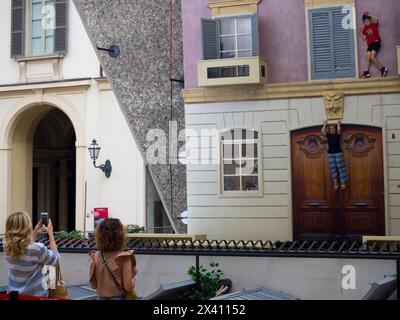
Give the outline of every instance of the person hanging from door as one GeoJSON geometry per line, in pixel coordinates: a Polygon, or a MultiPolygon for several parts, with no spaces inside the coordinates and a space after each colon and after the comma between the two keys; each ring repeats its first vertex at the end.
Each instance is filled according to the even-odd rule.
{"type": "Polygon", "coordinates": [[[323,123],[322,131],[326,137],[329,146],[328,153],[328,158],[333,180],[334,184],[334,189],[336,192],[339,188],[339,179],[340,181],[342,190],[346,189],[348,178],[348,172],[346,163],[343,154],[341,146],[341,121],[339,120],[336,125],[332,124],[328,125],[328,121],[326,119],[323,123]]]}

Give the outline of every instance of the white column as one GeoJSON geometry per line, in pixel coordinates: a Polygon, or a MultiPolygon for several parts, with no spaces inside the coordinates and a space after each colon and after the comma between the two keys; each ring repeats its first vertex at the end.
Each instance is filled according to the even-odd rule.
{"type": "Polygon", "coordinates": [[[84,230],[85,221],[86,217],[85,198],[85,183],[86,175],[85,164],[87,149],[87,147],[83,145],[77,145],[76,148],[76,229],[80,231],[84,230]]]}
{"type": "Polygon", "coordinates": [[[69,199],[68,192],[68,163],[66,158],[60,158],[59,161],[60,166],[59,179],[59,201],[58,220],[59,230],[68,230],[68,197],[69,199]]]}
{"type": "Polygon", "coordinates": [[[0,234],[4,234],[5,230],[5,224],[7,216],[10,214],[11,206],[11,159],[12,149],[0,149],[0,234]]]}

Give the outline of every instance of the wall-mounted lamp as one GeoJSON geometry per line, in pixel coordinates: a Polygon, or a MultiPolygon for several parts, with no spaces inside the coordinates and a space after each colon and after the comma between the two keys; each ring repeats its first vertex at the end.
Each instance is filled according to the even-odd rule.
{"type": "Polygon", "coordinates": [[[117,58],[120,54],[120,49],[118,45],[112,45],[108,48],[104,48],[97,46],[97,49],[101,51],[105,51],[108,52],[108,53],[111,58],[117,58]]]}
{"type": "Polygon", "coordinates": [[[92,143],[88,149],[89,150],[90,156],[93,161],[94,167],[99,169],[104,173],[107,178],[110,178],[112,172],[112,168],[110,160],[108,160],[103,164],[99,166],[96,165],[96,162],[98,158],[101,148],[97,143],[97,142],[94,138],[92,142],[92,143]]]}

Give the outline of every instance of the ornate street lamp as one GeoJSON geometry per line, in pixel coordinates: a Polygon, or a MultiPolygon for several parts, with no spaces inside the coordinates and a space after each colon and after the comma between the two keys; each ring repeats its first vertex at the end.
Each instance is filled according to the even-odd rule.
{"type": "Polygon", "coordinates": [[[108,160],[103,164],[99,166],[96,165],[96,162],[98,158],[101,148],[97,143],[97,142],[94,138],[92,142],[92,143],[88,149],[89,150],[90,156],[93,161],[94,167],[99,169],[104,173],[107,178],[110,178],[112,172],[112,168],[110,160],[108,160]]]}

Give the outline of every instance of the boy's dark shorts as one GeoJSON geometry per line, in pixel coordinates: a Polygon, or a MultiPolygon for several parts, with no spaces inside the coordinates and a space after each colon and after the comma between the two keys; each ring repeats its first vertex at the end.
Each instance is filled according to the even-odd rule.
{"type": "Polygon", "coordinates": [[[367,52],[377,51],[376,52],[378,53],[380,51],[381,47],[381,42],[379,41],[375,41],[375,42],[368,46],[367,52]]]}

